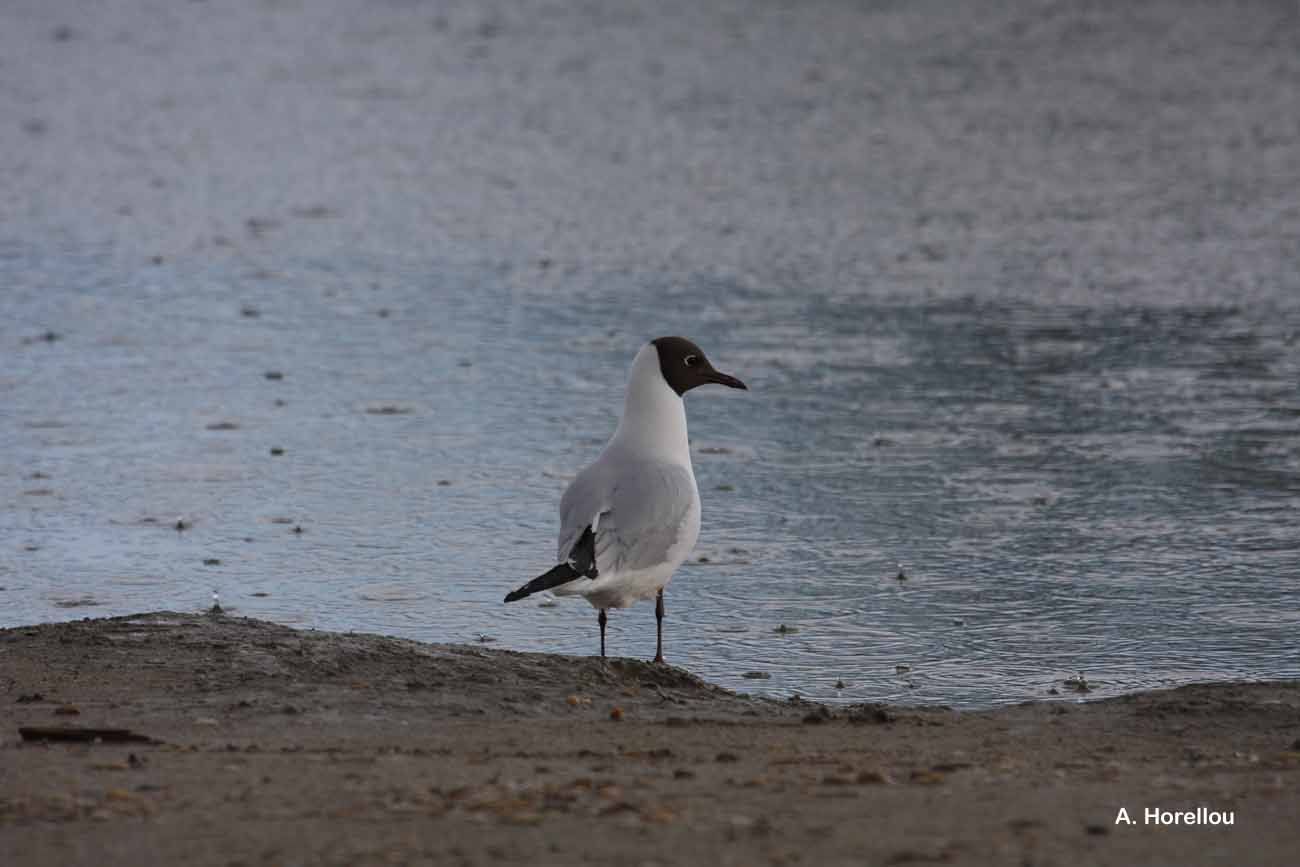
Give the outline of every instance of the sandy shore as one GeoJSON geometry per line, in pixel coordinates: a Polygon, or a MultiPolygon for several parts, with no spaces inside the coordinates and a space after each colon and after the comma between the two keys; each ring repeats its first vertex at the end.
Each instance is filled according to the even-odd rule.
{"type": "Polygon", "coordinates": [[[718,689],[678,669],[618,658],[607,661],[420,643],[368,635],[304,632],[257,620],[187,614],[159,613],[0,630],[0,862],[11,864],[187,863],[191,864],[426,863],[814,864],[997,863],[1006,864],[1285,863],[1299,847],[1300,683],[1209,684],[1092,703],[1061,701],[972,713],[877,706],[827,707],[752,699],[718,689]],[[158,743],[48,743],[23,741],[20,727],[122,727],[158,743]],[[1232,812],[1232,827],[1155,827],[1142,821],[1145,808],[1232,812]],[[1115,825],[1121,807],[1136,824],[1115,825]]]}

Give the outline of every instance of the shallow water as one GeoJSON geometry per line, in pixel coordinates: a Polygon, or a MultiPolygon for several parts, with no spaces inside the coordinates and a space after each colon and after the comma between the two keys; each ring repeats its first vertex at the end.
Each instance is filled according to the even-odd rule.
{"type": "MultiPolygon", "coordinates": [[[[569,478],[597,453],[616,422],[627,366],[643,338],[676,331],[693,337],[753,391],[700,390],[687,397],[696,471],[705,505],[701,542],[668,591],[667,657],[728,688],[780,696],[981,706],[1047,696],[1081,672],[1096,696],[1203,679],[1300,677],[1300,532],[1300,312],[1290,300],[1246,306],[1096,302],[1069,307],[1026,300],[902,299],[788,286],[749,287],[703,278],[674,286],[647,285],[640,275],[306,261],[269,273],[122,266],[92,257],[47,257],[16,247],[0,258],[5,295],[0,380],[0,625],[210,605],[214,591],[228,611],[307,627],[384,633],[432,641],[490,641],[495,648],[589,654],[598,646],[594,611],[579,599],[502,605],[503,593],[551,566],[558,498],[569,478]]],[[[653,606],[646,604],[611,614],[610,651],[644,658],[654,654],[653,606]]]]}

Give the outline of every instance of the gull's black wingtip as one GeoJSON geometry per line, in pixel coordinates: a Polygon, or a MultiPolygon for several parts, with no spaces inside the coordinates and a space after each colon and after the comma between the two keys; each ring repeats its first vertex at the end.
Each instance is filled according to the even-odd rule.
{"type": "Polygon", "coordinates": [[[582,577],[586,577],[594,580],[599,574],[595,563],[594,533],[590,524],[584,531],[573,549],[571,561],[559,564],[547,572],[508,594],[504,599],[505,604],[516,601],[537,592],[550,589],[582,577]]]}

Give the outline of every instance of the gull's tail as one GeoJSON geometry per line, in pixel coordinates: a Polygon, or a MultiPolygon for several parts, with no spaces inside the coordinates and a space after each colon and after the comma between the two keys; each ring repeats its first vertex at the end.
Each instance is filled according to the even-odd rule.
{"type": "Polygon", "coordinates": [[[569,560],[554,567],[547,572],[508,594],[504,599],[505,603],[516,601],[532,594],[567,583],[581,577],[595,579],[599,575],[595,561],[594,534],[592,527],[588,525],[571,551],[569,560]]]}
{"type": "Polygon", "coordinates": [[[505,596],[504,602],[509,603],[526,597],[532,594],[564,584],[584,576],[567,563],[562,563],[505,596]]]}

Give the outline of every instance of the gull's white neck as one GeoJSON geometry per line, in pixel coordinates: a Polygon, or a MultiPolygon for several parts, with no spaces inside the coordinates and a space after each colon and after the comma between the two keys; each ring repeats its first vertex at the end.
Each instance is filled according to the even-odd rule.
{"type": "Polygon", "coordinates": [[[669,386],[662,376],[658,352],[653,344],[647,344],[636,356],[632,365],[622,418],[610,442],[609,447],[690,467],[689,446],[684,401],[669,386]]]}

